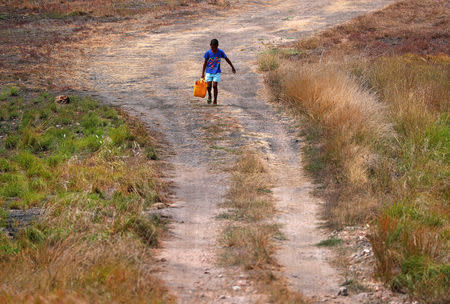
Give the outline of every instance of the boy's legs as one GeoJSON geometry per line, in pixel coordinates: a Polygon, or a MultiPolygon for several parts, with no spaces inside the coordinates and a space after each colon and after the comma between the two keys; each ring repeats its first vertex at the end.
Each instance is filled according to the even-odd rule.
{"type": "Polygon", "coordinates": [[[207,88],[208,96],[208,100],[207,98],[208,103],[211,103],[212,98],[211,89],[212,85],[212,81],[208,81],[210,82],[207,82],[207,88]]]}
{"type": "MultiPolygon", "coordinates": [[[[216,104],[217,104],[218,90],[218,83],[214,81],[213,80],[212,84],[214,91],[214,99],[213,103],[216,104]]],[[[210,87],[209,90],[211,90],[210,87]]]]}
{"type": "Polygon", "coordinates": [[[218,82],[220,82],[221,74],[219,73],[214,74],[206,73],[206,75],[205,79],[207,83],[208,99],[208,103],[211,103],[211,93],[212,87],[214,90],[214,104],[217,104],[218,88],[218,82]]]}

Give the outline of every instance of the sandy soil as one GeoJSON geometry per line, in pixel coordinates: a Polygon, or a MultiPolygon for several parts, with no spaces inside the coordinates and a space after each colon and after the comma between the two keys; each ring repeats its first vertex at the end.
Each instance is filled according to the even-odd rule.
{"type": "Polygon", "coordinates": [[[165,212],[173,217],[172,236],[165,242],[160,255],[163,261],[161,277],[181,303],[240,303],[265,302],[264,295],[259,295],[250,283],[238,290],[231,288],[246,275],[237,269],[224,269],[216,264],[217,240],[222,222],[216,219],[227,188],[227,173],[221,169],[233,160],[233,153],[226,152],[247,144],[265,153],[277,180],[277,185],[274,190],[280,212],[277,218],[288,240],[280,242],[277,257],[289,285],[318,302],[335,303],[359,303],[356,297],[335,298],[343,279],[329,264],[330,252],[314,245],[325,238],[319,228],[318,211],[321,201],[309,194],[315,186],[302,173],[299,149],[302,143],[297,140],[295,124],[268,104],[264,94],[261,75],[257,73],[256,56],[268,44],[278,44],[293,40],[393,2],[386,0],[319,0],[315,1],[297,0],[280,1],[241,1],[239,9],[219,10],[196,19],[176,19],[173,24],[147,32],[138,30],[132,33],[124,33],[121,39],[100,50],[82,65],[81,78],[86,91],[107,103],[118,105],[140,116],[153,129],[159,130],[174,153],[168,160],[173,165],[174,205],[165,212]],[[220,45],[237,68],[238,73],[233,75],[226,63],[222,63],[223,81],[219,87],[219,107],[207,106],[203,100],[192,97],[193,82],[201,75],[202,58],[211,38],[219,38],[220,45]]]}

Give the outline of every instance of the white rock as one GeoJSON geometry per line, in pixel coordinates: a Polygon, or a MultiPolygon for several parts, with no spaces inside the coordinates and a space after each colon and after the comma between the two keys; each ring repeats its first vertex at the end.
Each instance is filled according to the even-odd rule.
{"type": "Polygon", "coordinates": [[[338,295],[343,296],[348,296],[348,291],[346,287],[340,287],[338,294],[338,295]]]}
{"type": "Polygon", "coordinates": [[[236,285],[237,286],[233,286],[232,288],[234,291],[238,291],[241,290],[241,287],[236,285]]]}

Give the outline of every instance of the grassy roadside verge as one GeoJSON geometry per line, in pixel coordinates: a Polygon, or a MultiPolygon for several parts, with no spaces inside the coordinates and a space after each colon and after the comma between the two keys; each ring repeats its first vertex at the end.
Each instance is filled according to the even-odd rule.
{"type": "Polygon", "coordinates": [[[231,221],[223,230],[221,242],[224,248],[221,258],[223,264],[243,267],[258,284],[262,292],[268,293],[271,303],[304,303],[302,297],[286,288],[282,279],[276,277],[273,271],[277,266],[273,256],[275,249],[274,239],[281,235],[277,225],[271,221],[273,215],[276,211],[270,189],[271,185],[270,176],[262,159],[256,152],[245,151],[241,154],[232,170],[232,180],[225,206],[229,208],[229,212],[223,215],[231,221]]]}
{"type": "Polygon", "coordinates": [[[155,203],[164,201],[164,185],[158,182],[159,168],[153,160],[156,156],[152,139],[142,124],[116,109],[103,106],[88,98],[71,97],[68,104],[55,103],[53,96],[47,93],[38,94],[11,87],[2,87],[0,98],[0,208],[2,217],[0,223],[0,303],[40,302],[55,301],[59,303],[87,302],[100,303],[113,299],[117,302],[135,303],[139,302],[158,303],[170,302],[160,282],[152,276],[153,259],[151,249],[158,245],[158,237],[164,230],[165,222],[158,217],[146,215],[145,211],[155,203]],[[5,229],[15,225],[8,220],[8,213],[15,208],[26,210],[32,206],[43,210],[43,215],[16,234],[14,238],[9,237],[5,229]]]}
{"type": "Polygon", "coordinates": [[[377,274],[395,290],[409,293],[425,303],[445,303],[449,301],[448,291],[450,287],[449,240],[449,131],[449,71],[450,59],[445,55],[426,55],[440,51],[432,46],[441,38],[443,3],[432,1],[420,2],[409,0],[402,1],[379,12],[362,17],[312,38],[298,43],[294,49],[273,50],[260,55],[260,69],[267,71],[266,82],[271,87],[275,100],[303,120],[304,134],[309,143],[303,151],[308,162],[307,168],[324,186],[323,194],[328,202],[325,213],[332,227],[373,223],[370,238],[377,262],[377,274]],[[337,33],[345,34],[346,39],[334,43],[331,51],[322,55],[337,33]],[[384,25],[392,23],[398,27],[383,31],[384,25]],[[411,16],[418,16],[420,22],[411,23],[411,16]],[[408,18],[397,18],[400,9],[408,18]],[[385,41],[380,54],[380,41],[385,41]],[[378,39],[380,33],[385,36],[378,39]]]}

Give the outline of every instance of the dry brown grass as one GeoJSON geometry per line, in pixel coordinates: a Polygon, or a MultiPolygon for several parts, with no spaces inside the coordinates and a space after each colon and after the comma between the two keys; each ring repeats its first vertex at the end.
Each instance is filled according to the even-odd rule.
{"type": "MultiPolygon", "coordinates": [[[[317,130],[315,134],[328,139],[320,144],[320,154],[311,150],[312,162],[316,162],[316,169],[322,168],[324,162],[332,164],[328,173],[322,172],[322,177],[333,176],[327,183],[332,188],[339,188],[339,196],[335,196],[327,212],[332,225],[353,224],[366,220],[371,217],[377,206],[376,199],[377,194],[370,190],[374,186],[371,182],[370,177],[374,170],[380,157],[377,152],[377,147],[393,138],[393,130],[390,123],[385,119],[387,112],[386,106],[379,103],[374,94],[360,87],[359,82],[347,73],[337,64],[332,63],[312,64],[307,65],[303,63],[291,64],[281,67],[269,75],[269,79],[281,79],[282,81],[271,83],[275,90],[283,93],[277,97],[297,114],[306,114],[308,120],[317,130]],[[362,192],[366,192],[362,197],[358,194],[362,192]]],[[[314,164],[310,168],[314,170],[314,164]]]]}
{"type": "Polygon", "coordinates": [[[383,57],[369,60],[356,57],[342,62],[345,53],[321,59],[313,54],[303,60],[285,63],[279,63],[280,68],[268,73],[266,80],[273,90],[275,99],[300,117],[305,125],[304,133],[310,144],[304,148],[308,167],[326,188],[322,193],[328,200],[325,212],[330,224],[337,226],[361,224],[374,221],[371,240],[377,262],[377,273],[390,284],[394,290],[410,293],[425,303],[448,303],[449,276],[448,249],[449,212],[448,208],[449,136],[449,57],[445,55],[431,56],[406,55],[383,57]],[[283,68],[292,65],[292,69],[283,68]]]}
{"type": "Polygon", "coordinates": [[[116,241],[99,243],[94,241],[90,243],[82,239],[90,235],[77,233],[79,234],[65,239],[46,243],[36,248],[31,247],[24,249],[21,253],[0,266],[0,270],[3,274],[1,280],[0,303],[103,303],[108,297],[115,303],[161,303],[164,291],[160,282],[154,278],[151,272],[154,263],[150,251],[137,240],[131,237],[117,239],[116,241]]]}
{"type": "Polygon", "coordinates": [[[118,0],[79,0],[71,1],[49,0],[24,0],[20,1],[16,0],[1,0],[0,5],[4,5],[11,9],[18,9],[47,14],[51,17],[63,17],[67,15],[80,15],[87,14],[98,17],[107,16],[124,16],[156,11],[165,9],[169,10],[181,5],[187,5],[193,1],[187,0],[164,0],[160,1],[154,0],[140,0],[136,1],[118,0]]]}
{"type": "MultiPolygon", "coordinates": [[[[395,3],[382,10],[362,16],[323,32],[309,39],[299,41],[295,46],[301,50],[307,50],[304,55],[319,50],[327,56],[355,55],[360,56],[377,57],[383,55],[390,55],[410,53],[427,54],[450,54],[448,29],[450,24],[448,16],[450,12],[447,1],[427,0],[403,0],[395,3]]],[[[318,57],[312,56],[307,60],[318,60],[318,57]]]]}
{"type": "Polygon", "coordinates": [[[231,219],[222,234],[222,243],[225,249],[222,254],[222,263],[229,265],[238,265],[249,271],[252,278],[257,281],[261,292],[268,294],[272,303],[304,303],[304,299],[299,294],[288,289],[285,284],[283,279],[275,276],[272,271],[277,265],[273,257],[276,248],[272,240],[281,234],[277,226],[271,219],[276,211],[270,189],[271,185],[271,179],[264,162],[257,152],[245,151],[239,158],[236,164],[232,169],[232,183],[228,193],[228,199],[226,205],[230,210],[226,217],[231,219]]]}
{"type": "MultiPolygon", "coordinates": [[[[152,147],[154,143],[143,124],[123,113],[99,105],[94,100],[71,98],[71,104],[55,106],[54,97],[43,94],[38,100],[19,92],[16,97],[9,93],[1,97],[9,99],[10,104],[20,103],[20,107],[39,120],[31,123],[45,131],[58,130],[55,126],[63,116],[65,120],[64,137],[52,137],[53,144],[48,146],[45,151],[31,150],[28,144],[31,138],[42,134],[29,135],[24,131],[12,129],[7,131],[7,135],[18,135],[26,139],[13,149],[5,150],[2,139],[0,143],[3,164],[12,164],[8,170],[22,182],[25,196],[33,195],[37,197],[35,204],[45,211],[43,216],[22,230],[12,239],[0,230],[0,303],[103,303],[107,301],[115,303],[173,303],[159,280],[154,277],[155,261],[152,256],[152,250],[159,245],[159,238],[165,231],[165,221],[154,215],[148,215],[148,208],[156,202],[164,202],[165,185],[158,180],[162,168],[145,153],[145,148],[152,147]],[[99,134],[100,145],[79,150],[76,146],[88,137],[91,132],[99,134]],[[45,187],[43,195],[36,196],[27,184],[34,185],[37,173],[51,177],[39,179],[45,187]],[[28,164],[36,172],[28,175],[15,162],[28,164]],[[37,116],[47,105],[56,110],[50,115],[37,116]],[[84,117],[78,126],[72,123],[77,117],[84,117]],[[52,158],[60,161],[51,161],[52,165],[46,165],[52,158]]],[[[3,203],[6,196],[10,206],[17,201],[24,208],[30,207],[19,194],[5,195],[5,180],[2,180],[0,195],[3,203]]],[[[29,116],[19,113],[16,123],[20,124],[29,116]]]]}

